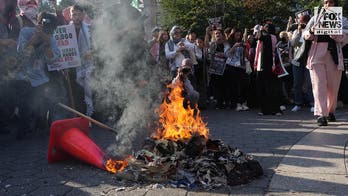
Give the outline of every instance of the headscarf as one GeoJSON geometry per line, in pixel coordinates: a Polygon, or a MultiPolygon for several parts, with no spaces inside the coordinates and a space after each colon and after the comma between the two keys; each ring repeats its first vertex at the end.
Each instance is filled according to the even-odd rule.
{"type": "Polygon", "coordinates": [[[36,24],[36,19],[38,12],[38,4],[39,4],[38,0],[18,0],[18,7],[20,11],[20,15],[24,15],[25,16],[29,19],[35,24],[36,24]]]}
{"type": "Polygon", "coordinates": [[[174,38],[174,34],[175,30],[180,29],[181,31],[181,28],[179,26],[175,25],[175,27],[174,25],[170,31],[170,38],[175,44],[181,41],[181,38],[176,40],[174,38]]]}

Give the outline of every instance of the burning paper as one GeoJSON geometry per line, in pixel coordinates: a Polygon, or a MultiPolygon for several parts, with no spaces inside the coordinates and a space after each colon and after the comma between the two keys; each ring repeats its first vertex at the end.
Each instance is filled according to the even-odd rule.
{"type": "Polygon", "coordinates": [[[133,158],[128,160],[128,167],[118,174],[120,177],[130,180],[171,184],[173,187],[192,187],[201,186],[208,189],[221,186],[245,184],[257,177],[262,175],[263,171],[258,162],[253,160],[251,156],[245,154],[238,149],[234,149],[224,143],[220,140],[213,140],[208,138],[209,131],[205,124],[202,120],[198,108],[191,109],[188,104],[187,108],[184,107],[183,89],[182,85],[174,87],[170,85],[170,93],[160,107],[159,111],[161,127],[157,131],[151,139],[147,139],[143,149],[135,153],[133,158]]]}

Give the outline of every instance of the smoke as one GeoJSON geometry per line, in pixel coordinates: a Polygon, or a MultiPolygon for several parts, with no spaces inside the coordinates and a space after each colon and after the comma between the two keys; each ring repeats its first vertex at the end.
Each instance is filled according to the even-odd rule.
{"type": "Polygon", "coordinates": [[[155,109],[159,106],[161,99],[161,85],[160,81],[162,81],[160,70],[155,66],[148,64],[146,59],[147,53],[145,50],[146,44],[144,40],[144,17],[134,8],[124,1],[118,3],[113,0],[94,1],[80,0],[79,3],[95,6],[93,24],[93,45],[97,52],[99,62],[91,82],[95,95],[94,99],[96,104],[95,108],[108,115],[110,125],[118,131],[115,145],[109,147],[108,151],[115,156],[121,156],[128,155],[139,148],[146,136],[149,136],[152,130],[149,125],[156,120],[155,109]]]}

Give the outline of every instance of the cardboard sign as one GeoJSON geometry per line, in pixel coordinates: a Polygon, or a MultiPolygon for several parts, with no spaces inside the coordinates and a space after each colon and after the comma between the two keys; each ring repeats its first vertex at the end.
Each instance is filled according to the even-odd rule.
{"type": "Polygon", "coordinates": [[[221,25],[222,19],[222,17],[217,17],[213,18],[209,18],[208,21],[208,22],[210,26],[215,26],[215,28],[222,28],[222,23],[221,25]]]}
{"type": "Polygon", "coordinates": [[[59,70],[81,66],[81,61],[77,42],[77,38],[75,29],[74,25],[61,25],[63,26],[58,26],[53,35],[56,41],[60,54],[56,61],[52,64],[48,66],[48,70],[51,71],[59,70]]]}
{"type": "Polygon", "coordinates": [[[311,15],[311,10],[309,9],[304,9],[306,10],[302,10],[295,13],[296,18],[298,21],[300,17],[304,15],[312,16],[311,15]]]}
{"type": "Polygon", "coordinates": [[[215,55],[213,58],[213,59],[208,71],[210,74],[223,75],[225,69],[226,63],[226,58],[222,57],[219,57],[215,55]]]}
{"type": "Polygon", "coordinates": [[[317,35],[342,35],[342,25],[343,27],[342,20],[342,7],[328,7],[328,9],[324,10],[325,9],[319,10],[318,9],[320,8],[316,7],[314,13],[315,13],[314,18],[315,16],[316,21],[314,25],[314,34],[317,35]]]}

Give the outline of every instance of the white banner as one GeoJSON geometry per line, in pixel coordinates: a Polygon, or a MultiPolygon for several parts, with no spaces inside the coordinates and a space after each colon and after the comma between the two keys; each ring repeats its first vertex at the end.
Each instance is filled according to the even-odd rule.
{"type": "Polygon", "coordinates": [[[316,22],[314,28],[314,34],[317,35],[342,35],[342,7],[329,7],[325,10],[323,9],[318,11],[319,7],[316,7],[314,13],[315,13],[314,18],[315,16],[316,22]]]}
{"type": "Polygon", "coordinates": [[[51,71],[59,70],[81,66],[81,61],[78,47],[77,40],[76,31],[74,25],[61,25],[63,26],[58,26],[53,35],[56,41],[60,54],[57,60],[53,63],[54,64],[48,65],[48,70],[51,71]]]}

